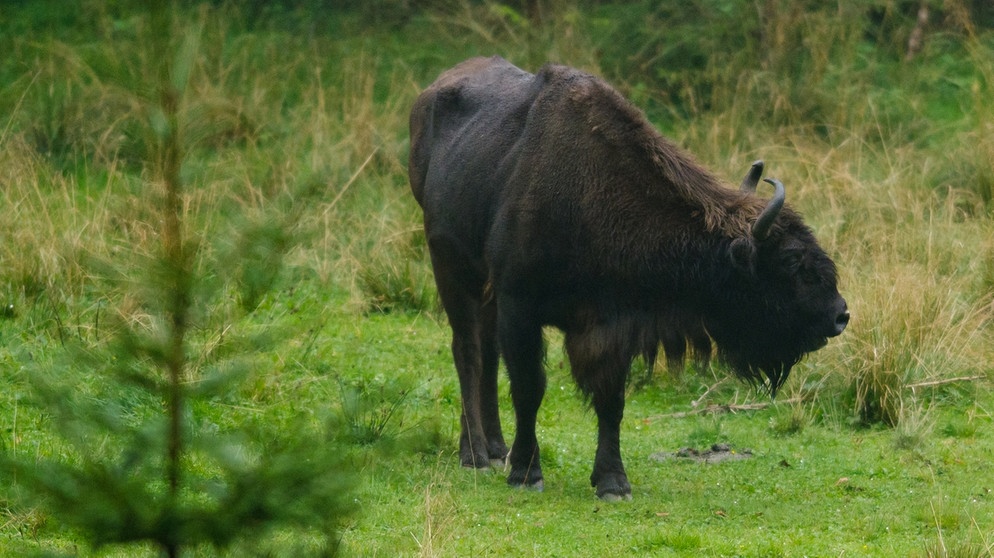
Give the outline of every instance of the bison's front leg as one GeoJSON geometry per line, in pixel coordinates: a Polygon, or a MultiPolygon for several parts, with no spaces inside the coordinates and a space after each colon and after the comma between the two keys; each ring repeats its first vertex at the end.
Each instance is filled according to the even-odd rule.
{"type": "Polygon", "coordinates": [[[498,331],[499,343],[508,371],[511,395],[516,417],[516,433],[509,456],[510,470],[507,483],[514,486],[524,486],[540,490],[544,487],[536,433],[536,417],[546,389],[546,378],[542,365],[543,345],[541,325],[535,321],[527,309],[530,305],[518,304],[509,300],[504,300],[499,303],[498,331]]]}
{"type": "Polygon", "coordinates": [[[599,498],[607,500],[631,499],[631,489],[623,464],[620,452],[620,429],[624,408],[624,391],[632,356],[624,352],[615,339],[617,331],[613,324],[600,324],[578,332],[568,332],[565,341],[573,375],[582,391],[591,397],[598,419],[598,444],[591,481],[599,498]]]}
{"type": "Polygon", "coordinates": [[[631,499],[631,488],[625,471],[620,452],[620,425],[623,417],[624,403],[624,382],[619,386],[600,390],[593,395],[593,401],[598,420],[598,443],[591,483],[596,489],[596,493],[599,498],[607,500],[631,499]]]}

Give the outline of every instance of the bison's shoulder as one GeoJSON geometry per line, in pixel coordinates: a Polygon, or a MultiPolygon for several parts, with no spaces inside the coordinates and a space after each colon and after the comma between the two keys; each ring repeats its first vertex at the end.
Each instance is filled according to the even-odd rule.
{"type": "Polygon", "coordinates": [[[585,184],[587,193],[601,199],[589,205],[603,216],[602,207],[650,210],[657,220],[671,220],[673,211],[679,210],[700,215],[708,230],[723,229],[736,235],[747,229],[749,221],[763,207],[759,200],[755,202],[756,209],[739,214],[742,204],[750,205],[743,194],[730,188],[703,166],[689,153],[659,133],[643,112],[603,79],[576,69],[558,65],[546,65],[536,73],[534,82],[540,90],[532,106],[525,135],[530,140],[527,151],[537,154],[534,166],[546,173],[558,166],[568,167],[557,172],[558,176],[572,177],[571,185],[585,184]],[[659,212],[659,206],[665,206],[669,211],[659,212]]]}
{"type": "Polygon", "coordinates": [[[549,104],[557,111],[582,124],[592,136],[600,136],[620,148],[629,149],[637,144],[652,145],[662,138],[650,124],[642,111],[633,105],[617,90],[600,78],[573,68],[556,65],[547,65],[538,72],[537,79],[542,84],[543,96],[553,100],[549,104]]]}

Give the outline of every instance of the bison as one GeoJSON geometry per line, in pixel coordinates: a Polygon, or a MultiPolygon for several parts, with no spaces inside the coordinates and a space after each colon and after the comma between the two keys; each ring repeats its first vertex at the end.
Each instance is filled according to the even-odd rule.
{"type": "Polygon", "coordinates": [[[596,412],[599,438],[590,482],[602,499],[629,499],[632,491],[621,459],[619,434],[627,379],[635,356],[654,357],[661,342],[670,359],[682,358],[688,340],[697,351],[712,351],[742,379],[765,386],[774,396],[795,363],[843,331],[850,319],[846,303],[837,290],[837,269],[798,214],[786,205],[783,184],[773,179],[774,197],[766,202],[755,193],[764,166],[755,162],[739,189],[729,188],[690,156],[658,133],[641,113],[603,80],[569,67],[548,64],[532,75],[499,57],[470,59],[446,71],[416,99],[410,116],[410,187],[424,214],[424,228],[439,295],[452,330],[452,350],[462,396],[460,459],[465,467],[484,467],[508,459],[508,484],[542,489],[543,481],[535,419],[545,391],[543,325],[562,329],[573,378],[596,412]],[[505,361],[517,426],[509,453],[498,414],[497,372],[500,357],[505,361]]]}

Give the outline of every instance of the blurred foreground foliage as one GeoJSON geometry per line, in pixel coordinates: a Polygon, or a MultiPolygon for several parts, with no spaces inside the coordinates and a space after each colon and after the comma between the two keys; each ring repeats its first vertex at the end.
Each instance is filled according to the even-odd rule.
{"type": "MultiPolygon", "coordinates": [[[[208,239],[189,223],[190,174],[183,169],[197,112],[190,110],[190,78],[199,59],[204,17],[177,21],[175,8],[163,2],[141,17],[149,56],[137,64],[151,81],[147,88],[120,89],[114,94],[128,101],[137,146],[145,214],[158,224],[142,244],[119,248],[112,258],[89,253],[80,268],[100,282],[89,292],[114,308],[96,340],[63,335],[63,324],[56,324],[62,349],[42,358],[28,357],[16,373],[30,391],[26,406],[51,417],[53,432],[63,443],[60,456],[31,455],[11,449],[0,454],[3,495],[27,509],[41,509],[80,534],[91,547],[151,548],[169,558],[208,548],[239,555],[278,552],[327,556],[336,554],[341,520],[349,511],[346,498],[354,479],[342,462],[342,454],[325,429],[307,420],[294,421],[289,432],[261,422],[246,421],[222,429],[208,411],[263,369],[264,356],[273,348],[273,332],[242,332],[240,327],[273,287],[290,243],[293,208],[275,203],[254,225],[242,219],[242,230],[221,250],[207,251],[208,239]],[[294,531],[300,538],[289,546],[274,543],[273,534],[294,531]]],[[[65,158],[72,147],[51,142],[37,144],[42,154],[65,158]]],[[[66,140],[58,129],[39,137],[66,140]]],[[[92,330],[100,332],[97,316],[92,330]]]]}
{"type": "MultiPolygon", "coordinates": [[[[366,487],[374,518],[350,533],[376,532],[379,509],[395,504],[412,514],[404,468],[412,455],[427,463],[453,450],[459,407],[418,210],[406,186],[407,114],[413,98],[444,69],[469,56],[498,54],[531,71],[549,60],[577,66],[613,82],[666,133],[724,176],[735,176],[757,157],[766,159],[839,267],[854,319],[847,333],[797,367],[783,395],[794,407],[772,429],[785,439],[810,427],[892,427],[910,447],[929,437],[937,405],[965,405],[990,385],[994,305],[994,169],[994,9],[989,2],[957,0],[835,2],[771,0],[647,1],[323,0],[174,2],[171,25],[154,25],[138,0],[6,1],[0,13],[0,324],[0,443],[6,468],[0,505],[23,539],[82,541],[127,553],[183,547],[201,555],[330,554],[344,529],[357,469],[394,479],[395,487],[366,487]],[[164,222],[178,218],[179,242],[165,241],[164,222]],[[164,100],[163,82],[179,94],[164,100]]],[[[956,436],[969,439],[990,420],[971,410],[956,436]]],[[[418,512],[435,513],[428,489],[418,512]]],[[[411,544],[410,531],[392,529],[393,538],[411,544]]],[[[732,387],[714,392],[739,397],[732,387]]]]}

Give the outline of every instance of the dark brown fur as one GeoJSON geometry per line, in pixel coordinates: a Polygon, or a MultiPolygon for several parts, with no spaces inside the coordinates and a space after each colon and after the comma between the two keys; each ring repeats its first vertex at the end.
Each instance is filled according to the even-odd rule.
{"type": "Polygon", "coordinates": [[[507,455],[497,410],[496,386],[498,349],[507,366],[518,428],[510,455],[509,484],[537,486],[543,484],[534,421],[545,390],[542,327],[550,324],[563,330],[573,375],[582,392],[590,398],[598,417],[598,447],[591,481],[601,497],[628,497],[631,491],[620,456],[619,426],[623,414],[625,385],[632,360],[638,355],[654,355],[661,341],[668,354],[685,351],[687,339],[699,352],[717,345],[718,355],[745,379],[777,389],[798,359],[844,329],[848,313],[836,287],[836,269],[797,214],[785,206],[777,215],[767,235],[752,237],[751,228],[768,203],[752,193],[730,189],[650,126],[644,116],[601,79],[561,66],[546,66],[533,76],[496,57],[471,59],[442,74],[416,101],[411,114],[410,180],[413,193],[424,210],[426,233],[439,292],[453,331],[452,348],[463,397],[461,460],[465,466],[482,466],[507,455]]]}

